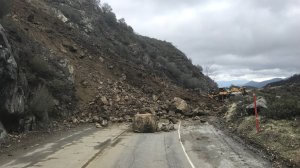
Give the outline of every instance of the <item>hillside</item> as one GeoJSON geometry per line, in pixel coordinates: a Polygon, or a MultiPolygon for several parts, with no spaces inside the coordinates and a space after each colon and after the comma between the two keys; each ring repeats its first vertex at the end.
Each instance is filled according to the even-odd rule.
{"type": "Polygon", "coordinates": [[[270,83],[267,85],[265,86],[268,87],[272,87],[286,85],[295,85],[293,84],[298,85],[300,84],[300,74],[296,74],[292,76],[291,77],[284,80],[282,80],[275,82],[270,83]]]}
{"type": "Polygon", "coordinates": [[[103,3],[100,8],[95,0],[29,0],[23,1],[13,0],[10,14],[1,20],[1,37],[0,84],[1,88],[0,103],[1,107],[0,120],[9,132],[50,128],[54,127],[60,123],[66,125],[98,121],[110,121],[115,120],[122,121],[139,112],[156,112],[165,117],[171,110],[170,105],[174,97],[180,97],[186,100],[198,110],[206,107],[206,98],[200,96],[208,89],[216,87],[215,82],[205,75],[180,51],[170,43],[136,34],[131,27],[127,25],[123,19],[117,20],[109,5],[103,3]],[[62,122],[51,122],[55,119],[62,122]],[[198,91],[188,91],[194,88],[198,91]]]}
{"type": "Polygon", "coordinates": [[[243,85],[247,87],[261,88],[269,84],[269,83],[278,82],[276,81],[280,81],[283,79],[281,78],[276,78],[272,79],[260,82],[251,81],[243,85]]]}

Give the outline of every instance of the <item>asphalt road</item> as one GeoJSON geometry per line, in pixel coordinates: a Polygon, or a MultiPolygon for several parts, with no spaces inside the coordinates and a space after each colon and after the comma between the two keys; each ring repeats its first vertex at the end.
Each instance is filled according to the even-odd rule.
{"type": "Polygon", "coordinates": [[[36,144],[24,150],[12,152],[9,156],[0,155],[0,168],[6,168],[36,167],[57,168],[191,168],[196,167],[211,168],[228,168],[236,167],[241,168],[245,167],[258,168],[262,168],[271,167],[270,163],[248,149],[243,145],[226,136],[223,132],[206,123],[204,124],[196,124],[189,122],[185,122],[181,124],[180,131],[176,131],[165,133],[143,134],[138,134],[127,131],[128,127],[124,125],[103,129],[85,128],[87,129],[71,134],[66,137],[39,144],[36,144]]]}

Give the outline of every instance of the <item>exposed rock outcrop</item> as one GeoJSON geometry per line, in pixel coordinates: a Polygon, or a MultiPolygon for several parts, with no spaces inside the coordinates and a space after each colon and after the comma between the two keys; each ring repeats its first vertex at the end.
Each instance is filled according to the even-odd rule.
{"type": "Polygon", "coordinates": [[[24,92],[23,87],[27,87],[26,86],[26,79],[22,78],[23,74],[20,73],[16,61],[12,52],[10,44],[9,44],[4,31],[3,27],[0,24],[0,90],[1,88],[0,95],[0,113],[15,114],[23,114],[25,107],[24,92]],[[25,84],[25,86],[22,86],[22,84],[25,84]]]}
{"type": "Polygon", "coordinates": [[[1,144],[1,143],[5,142],[5,140],[7,137],[7,133],[2,123],[1,122],[0,120],[0,146],[1,144]]]}

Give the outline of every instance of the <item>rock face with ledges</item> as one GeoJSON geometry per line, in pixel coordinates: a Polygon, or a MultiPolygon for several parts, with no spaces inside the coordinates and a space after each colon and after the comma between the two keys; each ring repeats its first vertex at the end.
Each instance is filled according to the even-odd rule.
{"type": "Polygon", "coordinates": [[[0,105],[1,113],[16,114],[20,114],[24,112],[25,101],[24,98],[24,92],[22,86],[19,86],[20,83],[25,83],[26,85],[26,81],[20,81],[20,76],[18,68],[16,61],[12,52],[10,44],[9,44],[5,34],[3,28],[0,24],[0,90],[1,88],[0,95],[0,105]]]}

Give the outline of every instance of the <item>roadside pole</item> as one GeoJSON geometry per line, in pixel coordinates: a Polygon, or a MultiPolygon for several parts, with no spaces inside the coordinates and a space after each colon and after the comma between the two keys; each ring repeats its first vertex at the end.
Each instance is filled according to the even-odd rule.
{"type": "Polygon", "coordinates": [[[259,118],[257,108],[256,99],[256,95],[257,94],[253,93],[254,103],[255,116],[256,120],[256,129],[258,134],[260,130],[259,123],[259,118]]]}

